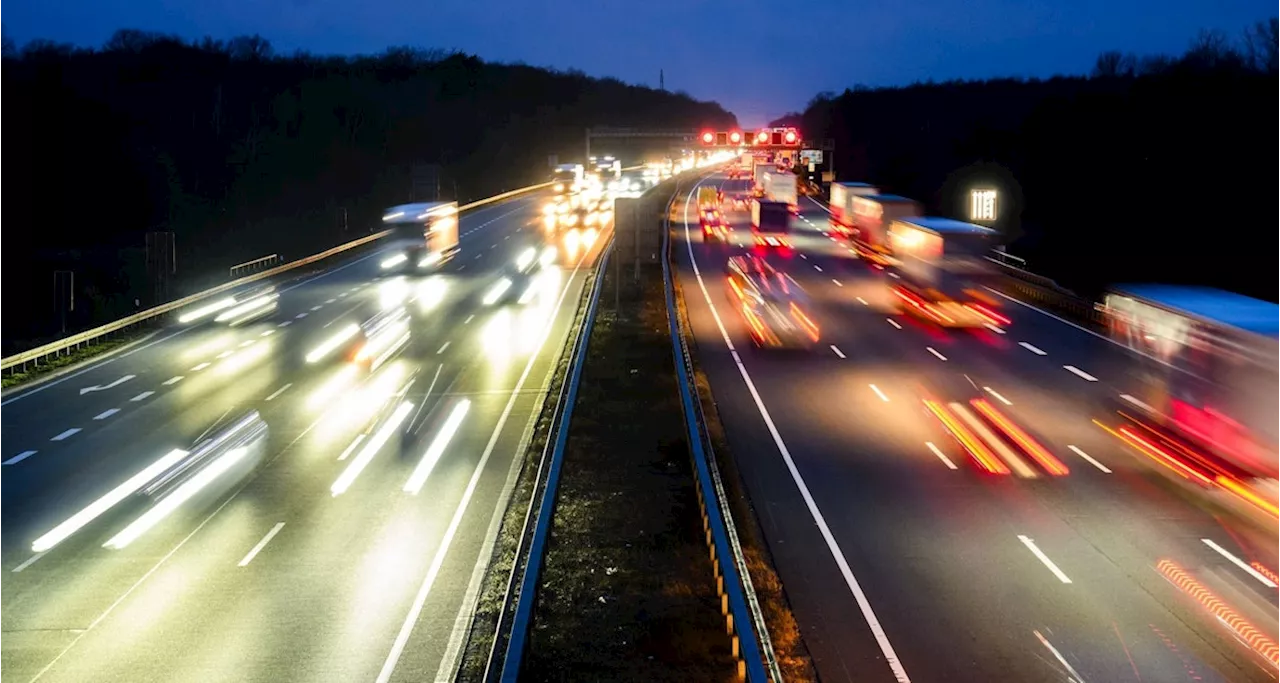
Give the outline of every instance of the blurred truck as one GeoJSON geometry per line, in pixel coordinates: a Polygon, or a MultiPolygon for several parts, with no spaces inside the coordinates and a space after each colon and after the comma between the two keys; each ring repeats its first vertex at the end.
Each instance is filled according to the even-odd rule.
{"type": "Polygon", "coordinates": [[[751,202],[752,228],[755,243],[759,246],[789,248],[790,244],[785,235],[789,232],[791,214],[790,207],[782,202],[756,199],[751,202]]]}
{"type": "Polygon", "coordinates": [[[920,205],[913,200],[895,195],[849,195],[847,199],[853,215],[852,232],[849,236],[858,255],[869,262],[883,266],[890,266],[893,262],[888,241],[888,226],[895,220],[904,220],[921,217],[922,213],[920,205]]]}
{"type": "Polygon", "coordinates": [[[753,195],[757,197],[764,197],[764,181],[766,173],[774,170],[772,166],[764,160],[756,159],[752,167],[753,195]]]}
{"type": "Polygon", "coordinates": [[[399,271],[437,268],[452,259],[459,252],[458,215],[457,201],[407,204],[395,206],[384,211],[382,222],[392,230],[389,241],[396,249],[382,260],[382,268],[386,270],[399,271]]]}
{"type": "Polygon", "coordinates": [[[832,227],[836,232],[847,236],[852,234],[855,226],[853,215],[852,198],[856,196],[871,196],[880,194],[879,189],[869,184],[860,182],[832,182],[830,188],[830,208],[831,212],[830,221],[832,227]]]}
{"type": "Polygon", "coordinates": [[[720,196],[718,190],[714,187],[704,185],[698,188],[697,201],[699,210],[706,210],[718,208],[720,201],[720,196]]]}
{"type": "Polygon", "coordinates": [[[555,167],[552,179],[552,190],[554,194],[572,194],[579,190],[585,178],[585,170],[582,164],[562,164],[555,167]]]}
{"type": "Polygon", "coordinates": [[[1221,489],[1276,520],[1276,472],[1280,464],[1276,416],[1280,411],[1280,371],[1277,359],[1277,344],[1280,339],[1280,306],[1229,292],[1201,287],[1148,284],[1112,287],[1100,308],[1112,340],[1141,354],[1134,359],[1133,393],[1122,395],[1118,410],[1134,424],[1119,427],[1118,435],[1133,447],[1185,479],[1211,489],[1221,489]]]}
{"type": "Polygon", "coordinates": [[[906,312],[944,327],[1004,327],[1010,322],[1000,311],[1000,303],[982,288],[984,284],[998,279],[999,275],[986,257],[998,233],[992,229],[947,218],[931,217],[894,219],[888,227],[889,243],[895,263],[893,272],[898,278],[893,290],[906,312]]]}
{"type": "Polygon", "coordinates": [[[774,170],[766,170],[763,177],[764,197],[769,201],[787,204],[789,212],[798,213],[798,200],[796,176],[789,172],[781,172],[774,170]]]}

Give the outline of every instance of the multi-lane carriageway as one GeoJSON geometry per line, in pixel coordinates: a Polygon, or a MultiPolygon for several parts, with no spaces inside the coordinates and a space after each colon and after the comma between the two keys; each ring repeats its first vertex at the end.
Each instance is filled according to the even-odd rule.
{"type": "Polygon", "coordinates": [[[539,406],[599,246],[559,262],[546,295],[521,310],[482,304],[500,269],[539,238],[543,197],[525,197],[466,213],[461,219],[462,254],[429,286],[408,292],[389,286],[379,267],[383,252],[343,261],[314,278],[282,284],[279,309],[268,318],[234,329],[210,323],[170,329],[144,344],[3,398],[2,662],[5,680],[81,681],[397,681],[452,680],[472,606],[520,448],[539,406]],[[32,541],[175,448],[191,448],[219,420],[256,408],[270,428],[266,454],[255,475],[226,482],[184,505],[123,550],[102,546],[147,507],[134,495],[45,553],[32,552],[32,541]],[[304,357],[334,332],[406,296],[417,317],[407,350],[372,379],[332,392],[337,366],[305,363],[304,357]],[[339,495],[336,483],[399,407],[412,405],[391,437],[339,495]],[[435,443],[440,457],[416,494],[404,488],[435,443]],[[392,392],[371,392],[385,374],[392,392]],[[455,433],[446,434],[450,416],[462,414],[455,433]]]}
{"type": "MultiPolygon", "coordinates": [[[[676,224],[674,249],[701,365],[707,373],[729,441],[820,677],[825,681],[1263,681],[1276,679],[1277,605],[1277,538],[1194,503],[1093,422],[1104,399],[1124,392],[1132,363],[1126,351],[1084,329],[1017,301],[1006,301],[1007,330],[946,333],[894,313],[883,277],[826,234],[826,207],[806,197],[794,227],[796,252],[768,257],[808,292],[823,339],[809,355],[756,351],[726,293],[723,270],[727,256],[744,250],[750,222],[746,212],[728,214],[735,229],[729,245],[702,242],[693,199],[679,198],[686,225],[676,224]],[[982,407],[1043,447],[1040,461],[1013,445],[986,466],[1008,472],[992,475],[957,445],[923,400],[982,407]]],[[[714,174],[701,181],[734,193],[746,185],[714,174]]]]}

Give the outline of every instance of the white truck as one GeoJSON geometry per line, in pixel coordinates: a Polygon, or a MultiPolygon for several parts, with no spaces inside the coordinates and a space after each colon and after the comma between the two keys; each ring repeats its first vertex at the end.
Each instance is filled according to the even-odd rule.
{"type": "Polygon", "coordinates": [[[763,197],[765,185],[765,174],[774,169],[771,165],[760,159],[754,159],[752,169],[753,195],[757,197],[763,197]]]}
{"type": "Polygon", "coordinates": [[[902,309],[943,327],[968,328],[1006,326],[1010,320],[999,312],[1001,303],[983,290],[983,284],[999,277],[986,257],[999,233],[993,229],[947,218],[933,217],[914,217],[893,220],[888,227],[889,244],[898,278],[893,292],[901,302],[902,309]]]}
{"type": "Polygon", "coordinates": [[[770,201],[786,204],[792,213],[798,212],[798,200],[796,176],[789,172],[781,172],[774,170],[766,170],[763,175],[764,198],[770,201]]]}
{"type": "Polygon", "coordinates": [[[458,206],[456,201],[397,205],[385,210],[381,221],[392,231],[389,242],[399,248],[382,260],[382,269],[395,271],[436,268],[452,259],[459,252],[458,206]]]}
{"type": "Polygon", "coordinates": [[[833,230],[839,234],[851,235],[854,228],[852,198],[856,196],[871,196],[880,194],[879,189],[867,183],[857,182],[832,182],[830,188],[830,207],[831,213],[830,220],[833,230]]]}
{"type": "Polygon", "coordinates": [[[559,164],[553,172],[552,187],[553,193],[559,195],[575,193],[580,189],[585,178],[585,170],[582,164],[559,164]]]}
{"type": "Polygon", "coordinates": [[[848,196],[848,205],[852,211],[852,231],[849,236],[859,256],[871,262],[884,266],[890,265],[892,261],[888,239],[888,227],[894,220],[904,220],[921,217],[922,213],[919,203],[907,198],[895,195],[852,195],[848,196]]]}

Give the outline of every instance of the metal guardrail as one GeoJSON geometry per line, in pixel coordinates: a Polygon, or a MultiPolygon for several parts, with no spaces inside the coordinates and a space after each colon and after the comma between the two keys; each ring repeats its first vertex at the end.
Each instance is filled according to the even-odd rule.
{"type": "MultiPolygon", "coordinates": [[[[587,313],[575,339],[569,376],[562,385],[554,414],[552,432],[554,439],[548,438],[549,451],[545,448],[535,485],[545,464],[547,477],[540,501],[536,495],[531,498],[522,533],[503,602],[504,606],[510,604],[525,537],[530,538],[528,558],[511,615],[511,630],[501,667],[500,680],[505,683],[517,681],[527,641],[538,580],[553,516],[559,479],[569,432],[568,428],[575,405],[590,334],[595,318],[607,265],[612,251],[612,240],[596,267],[596,276],[587,313]],[[527,532],[536,500],[538,513],[532,520],[534,525],[532,535],[527,532]]],[[[495,636],[482,681],[490,680],[491,671],[506,613],[506,608],[499,615],[495,636]]]]}
{"type": "Polygon", "coordinates": [[[782,678],[737,533],[725,495],[693,379],[692,360],[680,328],[679,311],[674,298],[674,284],[670,266],[670,204],[664,219],[663,272],[670,335],[688,436],[696,471],[695,481],[715,574],[727,631],[732,637],[732,652],[738,663],[738,676],[753,683],[782,682],[782,678]],[[732,558],[732,562],[721,562],[722,558],[732,558]]]}
{"type": "Polygon", "coordinates": [[[1097,325],[1103,324],[1104,318],[1099,309],[1099,304],[1080,296],[1061,286],[1053,280],[1002,260],[1001,256],[1015,258],[1025,265],[1026,261],[1001,252],[995,252],[997,257],[986,257],[988,261],[1000,267],[1001,272],[1008,278],[1008,287],[1022,297],[1047,305],[1081,321],[1097,325]]]}
{"type": "Polygon", "coordinates": [[[238,273],[242,273],[274,265],[283,261],[282,257],[278,254],[273,253],[267,256],[231,266],[229,270],[229,277],[235,278],[238,273]]]}
{"type": "MultiPolygon", "coordinates": [[[[383,230],[304,258],[268,269],[140,312],[124,318],[0,359],[0,371],[5,371],[32,363],[39,367],[39,361],[49,356],[60,355],[64,352],[100,338],[144,322],[150,321],[203,300],[301,267],[310,265],[333,256],[370,243],[388,235],[391,231],[383,230]]],[[[459,212],[476,208],[550,186],[551,181],[509,191],[460,206],[459,212]]]]}

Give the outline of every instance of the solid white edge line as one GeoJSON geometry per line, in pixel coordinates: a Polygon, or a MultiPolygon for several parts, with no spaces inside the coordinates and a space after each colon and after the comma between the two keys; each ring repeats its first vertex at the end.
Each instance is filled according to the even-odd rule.
{"type": "Polygon", "coordinates": [[[12,573],[20,573],[29,567],[49,552],[48,550],[35,554],[20,564],[12,570],[12,573]]]}
{"type": "Polygon", "coordinates": [[[266,397],[265,401],[272,401],[292,386],[292,383],[287,383],[276,391],[267,397],[266,397]]]}
{"type": "Polygon", "coordinates": [[[1074,445],[1068,445],[1067,448],[1103,472],[1108,474],[1112,473],[1112,470],[1085,452],[1081,449],[1074,445]]]}
{"type": "Polygon", "coordinates": [[[238,564],[239,567],[245,567],[256,557],[282,528],[286,522],[279,522],[273,526],[259,542],[248,553],[238,564]]]}
{"type": "Polygon", "coordinates": [[[536,361],[539,357],[570,288],[582,262],[580,259],[568,278],[555,307],[541,335],[538,347],[531,355],[509,398],[505,407],[465,489],[420,587],[376,679],[376,683],[387,683],[391,677],[425,605],[435,579],[438,574],[487,463],[505,426],[507,420],[536,361]]]}
{"type": "Polygon", "coordinates": [[[1062,368],[1089,382],[1096,382],[1099,380],[1094,376],[1072,365],[1064,365],[1062,368]]]}
{"type": "Polygon", "coordinates": [[[1018,535],[1018,539],[1060,580],[1063,584],[1072,584],[1071,579],[1035,544],[1034,540],[1024,535],[1018,535]]]}
{"type": "Polygon", "coordinates": [[[926,447],[944,463],[950,470],[958,470],[958,466],[951,460],[932,442],[925,442],[926,447]]]}
{"type": "Polygon", "coordinates": [[[872,608],[860,584],[856,578],[790,453],[739,356],[735,350],[701,276],[693,249],[689,228],[689,199],[685,198],[684,227],[686,246],[692,267],[705,300],[761,417],[765,424],[829,550],[885,658],[898,683],[910,683],[910,679],[872,608]]]}
{"type": "Polygon", "coordinates": [[[1203,543],[1236,566],[1269,588],[1274,589],[1278,587],[1276,583],[1215,542],[1211,539],[1207,538],[1201,538],[1203,543]]]}

